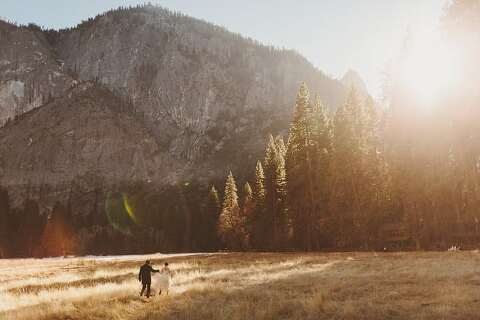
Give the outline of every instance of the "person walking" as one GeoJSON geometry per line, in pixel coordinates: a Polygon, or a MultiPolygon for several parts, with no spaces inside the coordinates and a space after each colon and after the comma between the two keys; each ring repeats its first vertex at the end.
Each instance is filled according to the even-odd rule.
{"type": "Polygon", "coordinates": [[[160,276],[155,276],[157,277],[156,282],[156,286],[159,290],[159,295],[161,295],[163,290],[168,296],[168,294],[170,284],[170,280],[173,275],[173,272],[169,269],[169,265],[167,261],[166,263],[165,261],[164,266],[160,272],[160,276]]]}
{"type": "Polygon", "coordinates": [[[160,272],[159,270],[153,269],[151,265],[149,260],[147,260],[144,265],[143,264],[140,268],[138,279],[142,284],[142,288],[139,296],[142,296],[146,289],[146,297],[148,298],[150,297],[151,285],[151,273],[154,272],[160,272]]]}

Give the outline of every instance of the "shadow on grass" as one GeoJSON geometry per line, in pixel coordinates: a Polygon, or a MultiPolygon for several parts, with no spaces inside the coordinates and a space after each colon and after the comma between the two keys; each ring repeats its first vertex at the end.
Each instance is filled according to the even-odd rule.
{"type": "Polygon", "coordinates": [[[92,287],[103,284],[112,283],[118,284],[126,281],[132,279],[134,276],[133,272],[128,274],[112,276],[110,277],[103,277],[88,279],[89,278],[84,279],[66,282],[57,282],[46,284],[33,285],[29,285],[18,287],[11,288],[7,290],[8,293],[16,295],[29,294],[37,294],[41,291],[46,290],[59,290],[71,288],[87,288],[92,287]]]}

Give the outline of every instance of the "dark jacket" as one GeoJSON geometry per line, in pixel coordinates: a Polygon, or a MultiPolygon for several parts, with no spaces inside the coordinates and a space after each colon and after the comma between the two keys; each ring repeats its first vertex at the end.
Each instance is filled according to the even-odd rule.
{"type": "Polygon", "coordinates": [[[141,281],[143,283],[150,283],[151,281],[151,273],[154,272],[159,272],[159,270],[153,269],[150,265],[146,264],[145,264],[140,267],[139,276],[139,281],[141,281]]]}

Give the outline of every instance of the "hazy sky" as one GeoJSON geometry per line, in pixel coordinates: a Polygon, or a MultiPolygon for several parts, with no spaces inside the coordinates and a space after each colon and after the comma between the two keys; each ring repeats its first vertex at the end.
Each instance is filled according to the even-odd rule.
{"type": "MultiPolygon", "coordinates": [[[[392,57],[400,46],[408,28],[414,30],[435,28],[447,0],[242,0],[152,0],[151,2],[224,26],[230,30],[276,46],[295,49],[305,56],[319,68],[331,76],[340,77],[350,68],[358,71],[365,80],[370,91],[376,94],[380,93],[381,76],[387,61],[392,57]]],[[[0,18],[23,23],[33,22],[47,27],[60,28],[77,24],[82,20],[111,8],[147,2],[139,0],[0,0],[0,18]]]]}

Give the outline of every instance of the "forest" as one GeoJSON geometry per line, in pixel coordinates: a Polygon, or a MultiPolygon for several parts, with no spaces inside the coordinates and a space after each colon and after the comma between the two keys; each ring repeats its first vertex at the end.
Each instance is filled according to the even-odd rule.
{"type": "MultiPolygon", "coordinates": [[[[292,249],[309,251],[327,249],[445,249],[453,245],[468,246],[478,243],[479,229],[477,214],[478,202],[478,150],[469,149],[461,140],[431,139],[436,131],[419,134],[402,126],[402,111],[389,110],[382,112],[376,108],[371,97],[362,103],[353,88],[345,105],[332,114],[327,113],[318,97],[311,99],[307,86],[303,84],[298,94],[287,143],[280,137],[269,136],[264,158],[257,163],[252,184],[247,181],[239,194],[232,172],[228,175],[225,187],[225,195],[218,225],[221,241],[232,249],[279,250],[292,249]]],[[[455,125],[444,123],[446,129],[455,125]]],[[[454,133],[444,132],[448,137],[454,133]]],[[[217,193],[212,187],[211,194],[217,193]]]]}
{"type": "Polygon", "coordinates": [[[477,246],[480,240],[479,193],[480,155],[479,96],[474,84],[478,83],[479,23],[478,1],[458,1],[447,6],[440,22],[440,37],[430,48],[420,43],[415,50],[414,40],[417,30],[409,30],[398,58],[387,72],[384,85],[385,103],[383,108],[370,98],[362,102],[353,87],[344,104],[331,113],[322,105],[321,97],[310,94],[306,84],[302,84],[297,96],[288,137],[269,137],[264,158],[257,163],[254,177],[238,192],[233,173],[228,174],[218,228],[221,242],[231,248],[244,248],[256,250],[379,250],[402,249],[444,250],[451,247],[470,248],[477,246]]]}
{"type": "MultiPolygon", "coordinates": [[[[204,252],[221,250],[252,251],[386,250],[397,249],[435,250],[458,246],[464,248],[475,247],[480,241],[480,133],[478,100],[478,45],[479,15],[472,1],[455,1],[446,11],[442,23],[443,35],[450,48],[462,48],[451,64],[439,62],[421,82],[404,73],[408,68],[409,38],[405,42],[405,48],[385,82],[386,103],[379,103],[370,97],[363,100],[353,87],[345,102],[335,109],[325,107],[320,96],[309,92],[308,83],[300,84],[289,127],[266,137],[265,150],[248,177],[235,178],[235,172],[227,172],[226,181],[191,180],[160,188],[154,186],[129,184],[95,190],[95,201],[90,211],[79,214],[73,209],[81,199],[73,190],[67,203],[58,203],[48,212],[37,201],[27,198],[21,206],[13,206],[6,186],[0,189],[0,257],[135,253],[140,252],[204,252]],[[463,69],[461,75],[454,84],[452,68],[463,69]],[[457,60],[463,65],[452,65],[457,60]]],[[[432,59],[450,51],[442,48],[426,57],[432,59]]]]}

